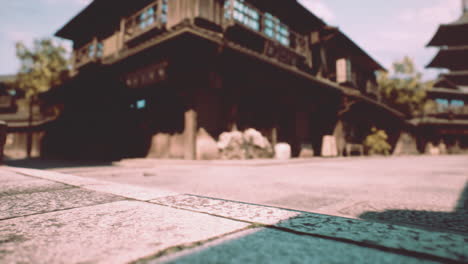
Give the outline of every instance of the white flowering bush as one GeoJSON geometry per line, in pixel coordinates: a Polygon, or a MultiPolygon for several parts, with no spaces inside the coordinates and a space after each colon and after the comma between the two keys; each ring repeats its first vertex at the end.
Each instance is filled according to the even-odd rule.
{"type": "Polygon", "coordinates": [[[260,132],[251,128],[244,131],[243,133],[239,131],[225,132],[220,135],[219,140],[217,144],[221,154],[221,159],[246,159],[269,158],[273,158],[273,149],[268,139],[263,136],[260,132]]]}
{"type": "Polygon", "coordinates": [[[233,131],[231,132],[225,132],[220,135],[219,140],[217,144],[221,154],[221,159],[243,159],[245,156],[245,151],[243,147],[243,134],[238,131],[233,131]]]}

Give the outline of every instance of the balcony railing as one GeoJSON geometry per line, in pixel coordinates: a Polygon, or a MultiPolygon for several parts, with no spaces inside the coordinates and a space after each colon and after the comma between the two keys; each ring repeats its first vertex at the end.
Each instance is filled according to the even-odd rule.
{"type": "Polygon", "coordinates": [[[147,6],[135,14],[125,20],[124,39],[125,44],[130,41],[151,31],[158,30],[163,30],[167,22],[167,18],[168,6],[167,4],[168,0],[158,0],[147,6]]]}
{"type": "Polygon", "coordinates": [[[86,64],[97,61],[103,56],[103,43],[96,40],[94,40],[80,48],[75,51],[74,58],[74,62],[75,68],[78,68],[85,65],[86,64]]]}
{"type": "MultiPolygon", "coordinates": [[[[267,12],[263,12],[255,7],[253,5],[242,0],[226,0],[224,8],[224,20],[227,25],[235,23],[239,24],[262,35],[264,37],[276,43],[277,43],[291,51],[302,56],[307,57],[308,45],[307,38],[304,36],[292,30],[285,24],[281,22],[278,18],[267,12]]],[[[264,50],[268,50],[266,46],[264,50]]]]}
{"type": "Polygon", "coordinates": [[[442,116],[446,115],[453,116],[461,116],[468,117],[468,105],[464,105],[466,106],[444,106],[446,107],[440,106],[433,109],[427,110],[426,111],[426,115],[430,115],[437,116],[442,115],[442,116]]]}

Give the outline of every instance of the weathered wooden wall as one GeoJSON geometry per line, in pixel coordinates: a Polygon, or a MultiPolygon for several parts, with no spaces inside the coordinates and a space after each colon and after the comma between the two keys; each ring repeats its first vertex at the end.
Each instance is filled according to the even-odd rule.
{"type": "Polygon", "coordinates": [[[197,17],[205,19],[209,21],[220,25],[222,23],[223,13],[223,1],[217,0],[172,0],[168,6],[168,18],[167,27],[171,28],[176,25],[187,19],[192,20],[197,17]]]}

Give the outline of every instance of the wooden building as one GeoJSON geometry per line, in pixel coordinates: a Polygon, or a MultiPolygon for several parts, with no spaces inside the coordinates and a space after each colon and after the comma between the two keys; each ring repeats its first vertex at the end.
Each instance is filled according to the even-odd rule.
{"type": "Polygon", "coordinates": [[[347,143],[361,143],[373,125],[387,130],[394,144],[404,123],[403,115],[377,101],[375,71],[385,69],[337,28],[328,25],[294,0],[143,0],[125,1],[95,0],[55,34],[59,37],[72,40],[74,44],[74,78],[59,89],[55,89],[51,98],[64,103],[64,111],[46,135],[47,154],[81,158],[114,158],[148,156],[193,159],[200,158],[197,139],[203,134],[215,141],[222,132],[238,129],[256,128],[272,142],[289,142],[296,157],[304,146],[309,146],[320,156],[323,135],[333,135],[337,138],[338,152],[342,153],[347,143]]]}
{"type": "Polygon", "coordinates": [[[436,68],[447,69],[449,72],[442,73],[436,82],[433,89],[428,93],[429,97],[434,100],[437,106],[436,110],[429,113],[424,117],[415,121],[419,128],[421,139],[436,145],[443,142],[449,150],[453,148],[456,153],[459,149],[468,148],[468,36],[468,0],[462,0],[462,14],[460,18],[451,24],[440,25],[436,33],[428,45],[431,47],[439,47],[440,50],[427,67],[436,68]]]}
{"type": "Polygon", "coordinates": [[[15,89],[13,89],[12,84],[15,80],[16,77],[13,75],[1,75],[0,78],[0,114],[5,113],[9,113],[16,112],[17,110],[17,102],[16,104],[17,93],[15,89]]]}
{"type": "Polygon", "coordinates": [[[4,122],[7,126],[6,132],[7,132],[5,145],[3,149],[5,159],[23,159],[29,157],[39,157],[41,153],[41,142],[46,129],[47,123],[53,120],[54,116],[48,116],[41,112],[38,104],[31,106],[29,100],[26,99],[24,91],[15,87],[16,75],[7,75],[5,76],[0,76],[0,121],[4,122]]]}

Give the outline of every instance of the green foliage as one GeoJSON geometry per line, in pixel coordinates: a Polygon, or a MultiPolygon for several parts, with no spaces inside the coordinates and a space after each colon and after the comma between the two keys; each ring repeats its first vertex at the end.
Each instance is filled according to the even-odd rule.
{"type": "Polygon", "coordinates": [[[386,72],[381,72],[378,77],[379,91],[380,94],[384,103],[400,111],[410,117],[421,115],[424,111],[425,106],[427,102],[426,95],[426,91],[432,87],[433,82],[422,82],[422,74],[416,71],[413,61],[410,58],[406,57],[401,61],[393,63],[393,74],[391,75],[386,72]]]}
{"type": "Polygon", "coordinates": [[[390,155],[391,145],[387,142],[388,138],[388,137],[385,131],[383,130],[378,130],[377,128],[373,127],[371,131],[371,134],[367,136],[364,142],[364,146],[368,149],[368,153],[371,155],[390,155]]]}
{"type": "Polygon", "coordinates": [[[20,89],[24,90],[27,97],[29,98],[46,91],[61,84],[68,75],[69,63],[66,57],[67,53],[65,48],[54,43],[52,39],[45,38],[43,39],[35,40],[32,49],[28,48],[24,43],[20,42],[16,43],[16,54],[21,63],[21,67],[17,75],[16,86],[20,89]]]}

